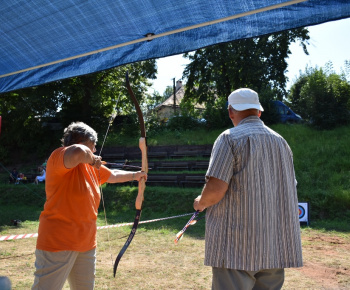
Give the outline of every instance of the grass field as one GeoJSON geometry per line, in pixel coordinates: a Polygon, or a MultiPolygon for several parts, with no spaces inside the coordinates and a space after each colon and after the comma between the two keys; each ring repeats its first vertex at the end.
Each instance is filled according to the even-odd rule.
{"type": "MultiPolygon", "coordinates": [[[[302,236],[304,267],[297,269],[287,269],[284,289],[350,289],[350,141],[349,126],[330,131],[315,131],[303,125],[277,125],[272,128],[282,135],[289,143],[293,152],[298,185],[299,201],[308,201],[311,206],[311,223],[309,227],[301,227],[302,236]]],[[[203,265],[204,253],[204,219],[189,228],[178,245],[174,245],[175,234],[183,227],[189,216],[140,225],[133,241],[120,262],[116,278],[113,278],[112,266],[115,258],[124,244],[130,231],[130,227],[122,227],[98,230],[98,249],[97,258],[96,289],[211,289],[211,269],[203,265]]],[[[23,185],[17,186],[0,183],[0,236],[19,234],[37,233],[38,218],[45,202],[45,191],[43,185],[23,185]],[[19,227],[11,226],[11,219],[19,219],[23,222],[19,227]]],[[[0,241],[0,276],[7,276],[12,280],[13,289],[29,289],[33,281],[34,264],[35,238],[18,240],[0,241]]],[[[192,200],[200,193],[201,189],[167,188],[147,186],[146,191],[142,221],[192,212],[192,200]]],[[[104,186],[103,193],[105,199],[108,224],[132,222],[134,217],[134,200],[137,193],[137,186],[135,182],[134,186],[104,186]]],[[[169,140],[180,141],[186,144],[200,142],[190,136],[198,138],[202,135],[207,136],[203,144],[211,144],[220,132],[185,132],[163,135],[164,141],[153,136],[149,145],[160,145],[169,140]]],[[[98,224],[104,226],[104,215],[101,207],[98,224]]],[[[8,173],[0,170],[0,178],[7,181],[8,173]]],[[[34,164],[29,164],[27,168],[32,168],[34,164]]]]}
{"type": "MultiPolygon", "coordinates": [[[[204,220],[199,221],[196,225],[190,227],[186,232],[183,239],[175,246],[174,241],[175,235],[184,225],[190,216],[144,224],[140,224],[134,239],[120,262],[116,277],[113,279],[113,262],[125,242],[131,227],[123,227],[98,230],[98,242],[96,280],[96,289],[211,289],[211,268],[203,265],[204,253],[204,220]]],[[[286,277],[283,289],[350,289],[350,232],[328,231],[318,226],[314,227],[302,227],[302,236],[304,267],[296,269],[286,269],[286,277]]],[[[34,254],[36,238],[29,238],[20,240],[4,241],[0,242],[0,273],[9,277],[12,282],[13,289],[30,289],[33,280],[34,264],[34,254]]],[[[11,227],[3,228],[0,235],[19,234],[35,232],[36,222],[25,222],[19,227],[11,227]]],[[[104,224],[102,215],[99,224],[104,224]]],[[[64,289],[69,289],[68,283],[64,289]]]]}

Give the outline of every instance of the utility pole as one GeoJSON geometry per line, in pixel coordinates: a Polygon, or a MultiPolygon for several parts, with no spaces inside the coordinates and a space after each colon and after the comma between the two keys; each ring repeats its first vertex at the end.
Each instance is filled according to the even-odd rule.
{"type": "Polygon", "coordinates": [[[173,86],[174,100],[174,105],[173,103],[174,111],[174,116],[176,113],[176,91],[175,82],[175,78],[173,78],[173,86]]]}

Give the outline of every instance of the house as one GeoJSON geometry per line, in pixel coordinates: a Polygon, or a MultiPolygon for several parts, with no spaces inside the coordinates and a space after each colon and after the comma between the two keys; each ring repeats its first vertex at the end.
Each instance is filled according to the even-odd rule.
{"type": "MultiPolygon", "coordinates": [[[[175,99],[173,94],[162,103],[155,107],[155,111],[157,115],[160,120],[165,121],[176,114],[181,114],[180,104],[183,98],[184,98],[185,90],[180,79],[176,82],[175,93],[175,99]],[[175,105],[174,107],[174,103],[175,101],[175,105]]],[[[199,110],[204,110],[206,106],[199,104],[198,104],[194,107],[199,110]]]]}

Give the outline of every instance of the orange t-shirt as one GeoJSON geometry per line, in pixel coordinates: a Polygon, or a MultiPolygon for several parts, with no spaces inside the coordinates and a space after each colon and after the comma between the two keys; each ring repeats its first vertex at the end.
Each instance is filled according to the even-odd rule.
{"type": "Polygon", "coordinates": [[[74,168],[68,169],[64,166],[64,161],[63,157],[67,147],[62,147],[55,150],[48,159],[47,166],[45,186],[46,192],[46,201],[42,212],[39,219],[39,226],[37,244],[37,249],[54,252],[66,250],[84,252],[92,249],[96,247],[96,222],[100,200],[100,196],[99,185],[105,183],[108,179],[111,173],[107,167],[103,166],[98,170],[87,164],[80,164],[74,168]]]}

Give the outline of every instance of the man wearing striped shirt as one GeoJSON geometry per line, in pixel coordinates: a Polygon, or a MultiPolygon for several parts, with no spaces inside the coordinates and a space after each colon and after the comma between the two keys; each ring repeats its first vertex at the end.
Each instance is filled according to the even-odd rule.
{"type": "Polygon", "coordinates": [[[205,265],[212,267],[213,273],[212,289],[280,289],[284,281],[284,268],[302,267],[302,254],[299,221],[298,216],[298,204],[292,152],[286,141],[278,134],[266,126],[259,118],[263,110],[256,92],[246,87],[232,92],[228,98],[228,114],[233,123],[234,127],[223,132],[217,139],[214,144],[206,177],[207,181],[200,196],[194,200],[194,209],[202,211],[207,208],[206,217],[205,250],[205,265]]]}

